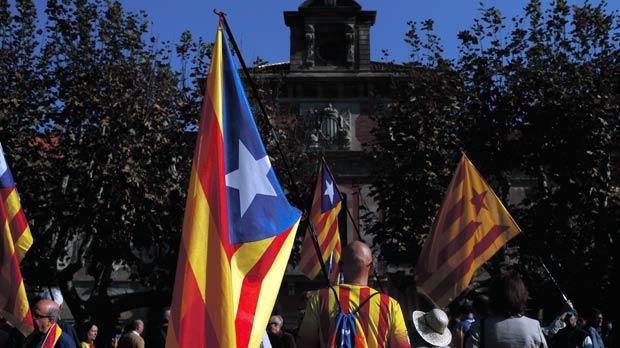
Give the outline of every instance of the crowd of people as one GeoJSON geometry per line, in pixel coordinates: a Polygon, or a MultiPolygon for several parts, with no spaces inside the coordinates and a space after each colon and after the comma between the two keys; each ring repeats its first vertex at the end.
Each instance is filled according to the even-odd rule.
{"type": "Polygon", "coordinates": [[[0,317],[0,348],[95,348],[99,347],[108,348],[145,348],[148,344],[148,348],[164,348],[165,344],[168,322],[170,318],[170,312],[168,308],[165,312],[161,326],[151,331],[148,338],[143,337],[145,326],[143,319],[131,319],[123,329],[119,327],[110,342],[101,342],[97,339],[100,327],[95,323],[89,322],[82,325],[75,326],[61,319],[60,314],[62,307],[62,298],[58,293],[54,300],[47,298],[49,292],[43,294],[43,298],[38,299],[31,308],[34,325],[34,331],[28,337],[24,337],[18,330],[0,317]]]}
{"type": "MultiPolygon", "coordinates": [[[[565,310],[547,325],[525,315],[528,292],[518,273],[506,273],[494,280],[488,295],[478,295],[470,306],[465,306],[458,315],[449,315],[437,308],[427,311],[413,311],[408,318],[412,323],[408,332],[400,305],[395,299],[368,286],[368,279],[373,267],[373,258],[370,248],[362,242],[352,242],[343,251],[341,261],[344,283],[309,293],[308,303],[300,326],[296,332],[285,331],[284,318],[279,314],[271,315],[261,347],[265,348],[364,347],[398,347],[507,348],[610,348],[614,347],[612,325],[605,321],[601,311],[593,308],[581,315],[567,301],[565,310]]],[[[133,319],[108,342],[98,340],[98,323],[87,323],[77,328],[61,319],[62,297],[60,293],[46,292],[31,307],[35,331],[25,339],[16,329],[0,318],[0,348],[45,348],[49,347],[64,348],[164,348],[170,312],[165,311],[160,325],[153,328],[145,338],[145,322],[140,319],[133,319]]]]}
{"type": "Polygon", "coordinates": [[[392,298],[367,286],[372,264],[371,250],[362,242],[353,242],[346,247],[342,255],[342,268],[345,283],[316,291],[310,297],[295,341],[290,338],[284,339],[282,316],[275,316],[271,318],[263,347],[298,347],[303,348],[318,347],[351,346],[342,343],[348,339],[363,342],[354,347],[389,347],[516,348],[610,348],[614,347],[611,323],[604,323],[601,311],[593,308],[580,317],[569,300],[566,304],[566,309],[547,325],[541,325],[541,321],[529,318],[525,314],[529,293],[518,273],[508,272],[493,280],[489,295],[476,296],[470,308],[451,318],[441,309],[436,308],[426,312],[414,311],[411,315],[411,332],[407,332],[400,305],[392,298]],[[355,329],[340,326],[344,313],[356,315],[355,329]],[[357,331],[350,337],[344,337],[346,331],[357,331]]]}

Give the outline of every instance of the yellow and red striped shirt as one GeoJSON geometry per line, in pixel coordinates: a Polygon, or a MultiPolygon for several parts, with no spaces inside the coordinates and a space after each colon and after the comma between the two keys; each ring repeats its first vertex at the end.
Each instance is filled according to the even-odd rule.
{"type": "MultiPolygon", "coordinates": [[[[402,312],[398,302],[386,294],[380,294],[374,295],[377,291],[367,286],[343,284],[334,286],[344,313],[357,312],[356,324],[357,328],[357,336],[365,346],[369,348],[382,347],[410,347],[409,339],[402,312]],[[363,305],[358,310],[359,304],[363,305]],[[371,299],[364,303],[369,298],[371,299]]],[[[339,310],[333,291],[328,288],[324,288],[313,293],[308,302],[305,315],[299,331],[299,347],[316,347],[317,341],[320,341],[320,347],[324,348],[328,346],[339,310]]]]}

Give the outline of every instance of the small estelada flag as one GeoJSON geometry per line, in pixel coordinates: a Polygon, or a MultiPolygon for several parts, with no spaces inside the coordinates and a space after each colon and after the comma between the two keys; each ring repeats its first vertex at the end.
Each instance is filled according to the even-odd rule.
{"type": "Polygon", "coordinates": [[[510,240],[521,231],[504,206],[467,157],[463,154],[454,176],[449,186],[431,231],[424,245],[415,270],[417,283],[439,307],[444,307],[460,294],[469,284],[476,270],[510,240]]]}
{"type": "MultiPolygon", "coordinates": [[[[338,216],[341,209],[341,200],[337,186],[325,162],[322,161],[317,177],[312,207],[309,219],[315,230],[324,264],[328,264],[330,257],[332,266],[329,271],[330,275],[331,283],[335,283],[338,277],[338,264],[340,259],[341,247],[338,220],[338,216]]],[[[310,231],[307,231],[304,238],[300,252],[301,258],[298,269],[310,279],[314,279],[320,271],[320,264],[312,239],[310,231]]]]}
{"type": "Polygon", "coordinates": [[[33,242],[32,235],[19,198],[11,172],[5,159],[1,144],[0,146],[0,221],[2,225],[0,229],[0,316],[5,318],[23,334],[27,336],[34,330],[33,322],[20,267],[21,262],[33,242]]]}

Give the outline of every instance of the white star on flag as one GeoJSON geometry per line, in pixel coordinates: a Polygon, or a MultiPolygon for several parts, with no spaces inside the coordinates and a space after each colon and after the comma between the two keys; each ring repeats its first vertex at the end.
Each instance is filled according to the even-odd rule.
{"type": "Polygon", "coordinates": [[[269,180],[267,176],[271,168],[270,162],[267,156],[257,160],[253,156],[240,139],[239,144],[239,162],[238,169],[226,175],[226,186],[239,190],[240,214],[243,216],[253,201],[256,195],[260,194],[270,196],[277,196],[276,192],[269,180]]]}
{"type": "Polygon", "coordinates": [[[324,193],[323,194],[329,197],[331,205],[334,201],[334,193],[333,182],[329,182],[327,179],[325,182],[326,188],[324,193]]]}
{"type": "Polygon", "coordinates": [[[1,143],[0,145],[0,175],[4,174],[4,173],[7,169],[7,164],[5,160],[4,155],[3,149],[1,143]]]}

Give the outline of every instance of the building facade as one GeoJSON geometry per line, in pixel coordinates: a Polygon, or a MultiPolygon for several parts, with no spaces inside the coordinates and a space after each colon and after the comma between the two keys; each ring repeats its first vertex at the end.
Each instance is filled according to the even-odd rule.
{"type": "MultiPolygon", "coordinates": [[[[297,10],[284,12],[284,22],[290,31],[290,60],[286,62],[262,65],[253,70],[262,81],[281,80],[276,97],[279,113],[276,118],[294,118],[307,127],[303,139],[308,150],[324,157],[329,165],[344,199],[339,222],[342,243],[357,239],[358,229],[365,241],[372,242],[371,236],[365,235],[359,218],[363,211],[376,212],[377,208],[370,196],[370,167],[363,148],[372,140],[371,131],[373,127],[372,114],[379,104],[386,102],[392,80],[405,75],[406,69],[401,65],[370,61],[371,27],[375,24],[376,12],[363,10],[357,2],[350,0],[309,0],[302,3],[297,10]]],[[[305,306],[306,292],[324,286],[323,275],[318,275],[316,280],[310,280],[293,268],[289,268],[283,281],[275,311],[284,315],[290,327],[296,327],[305,306]]],[[[389,289],[390,294],[399,298],[407,309],[407,294],[395,294],[396,289],[389,289]]],[[[376,261],[379,278],[385,277],[385,270],[376,261]]]]}

